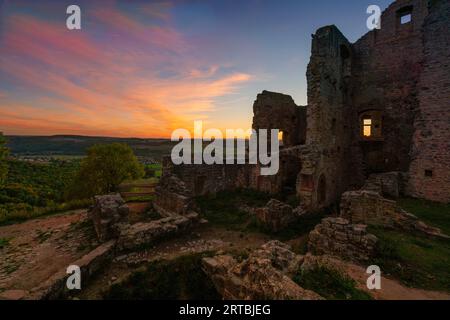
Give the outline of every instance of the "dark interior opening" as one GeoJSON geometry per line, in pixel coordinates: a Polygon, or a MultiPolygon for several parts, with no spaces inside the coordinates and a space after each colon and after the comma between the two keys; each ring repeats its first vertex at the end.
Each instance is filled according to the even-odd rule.
{"type": "Polygon", "coordinates": [[[318,203],[321,204],[325,203],[326,201],[326,181],[324,176],[322,175],[320,176],[318,187],[318,203]]]}

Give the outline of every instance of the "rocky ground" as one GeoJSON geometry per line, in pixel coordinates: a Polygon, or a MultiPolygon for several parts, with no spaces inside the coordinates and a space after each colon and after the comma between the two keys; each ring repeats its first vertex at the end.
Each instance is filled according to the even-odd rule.
{"type": "Polygon", "coordinates": [[[7,243],[0,250],[0,296],[8,294],[8,290],[16,290],[13,294],[19,296],[24,294],[23,290],[30,290],[48,278],[56,272],[66,267],[71,262],[76,260],[98,245],[92,226],[87,219],[86,210],[78,210],[67,213],[28,221],[23,223],[0,227],[0,239],[6,239],[7,243]]]}
{"type": "MultiPolygon", "coordinates": [[[[26,292],[37,286],[56,273],[86,254],[99,245],[92,223],[87,217],[86,211],[80,210],[28,221],[18,224],[0,227],[0,239],[4,239],[0,251],[0,298],[15,299],[22,298],[26,292]]],[[[209,252],[214,255],[225,256],[246,256],[254,260],[240,262],[233,267],[240,274],[259,263],[264,263],[266,272],[259,275],[256,279],[262,279],[269,273],[288,283],[292,293],[301,295],[307,292],[309,298],[314,298],[316,294],[309,291],[299,291],[293,283],[285,274],[271,269],[270,265],[265,265],[265,260],[258,256],[251,258],[254,252],[260,252],[263,245],[272,240],[272,236],[258,232],[244,232],[209,224],[200,224],[187,232],[133,252],[117,254],[111,262],[106,265],[102,272],[83,285],[82,291],[67,298],[77,299],[101,299],[111,285],[126,281],[128,277],[149,263],[158,260],[170,261],[186,255],[209,252]]],[[[400,299],[443,299],[450,300],[450,295],[446,293],[408,288],[395,279],[382,277],[382,290],[368,291],[366,285],[367,276],[365,268],[357,264],[327,257],[318,258],[309,254],[305,256],[303,250],[307,235],[301,235],[288,241],[290,253],[294,258],[288,260],[308,261],[323,260],[355,281],[357,288],[368,293],[375,299],[395,300],[400,299]]],[[[142,219],[152,219],[148,212],[149,203],[130,204],[130,220],[137,222],[142,219]]],[[[247,278],[255,275],[249,274],[247,278]]]]}

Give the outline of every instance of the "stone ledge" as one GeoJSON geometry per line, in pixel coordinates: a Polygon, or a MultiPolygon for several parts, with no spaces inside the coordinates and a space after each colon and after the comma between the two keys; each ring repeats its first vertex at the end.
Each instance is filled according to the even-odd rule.
{"type": "MultiPolygon", "coordinates": [[[[92,276],[98,272],[104,265],[106,263],[112,259],[115,247],[116,241],[112,240],[99,246],[81,258],[67,265],[76,265],[80,267],[81,273],[81,283],[82,289],[84,283],[90,280],[92,276]]],[[[66,287],[66,280],[69,275],[66,272],[66,268],[56,273],[40,285],[34,288],[21,299],[30,300],[49,300],[65,298],[71,292],[66,287]]]]}

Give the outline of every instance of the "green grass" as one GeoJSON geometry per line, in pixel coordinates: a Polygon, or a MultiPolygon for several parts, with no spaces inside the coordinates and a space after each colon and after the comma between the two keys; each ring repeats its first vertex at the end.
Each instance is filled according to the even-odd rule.
{"type": "Polygon", "coordinates": [[[381,267],[383,273],[394,276],[407,286],[432,290],[445,291],[450,292],[450,240],[431,239],[420,235],[416,235],[392,230],[388,230],[380,228],[370,227],[369,231],[378,237],[377,251],[375,263],[381,267]]]}
{"type": "Polygon", "coordinates": [[[266,230],[265,233],[270,234],[272,238],[274,238],[281,241],[285,241],[293,239],[303,235],[309,234],[309,232],[313,230],[316,225],[320,223],[322,219],[326,216],[326,211],[322,211],[316,213],[305,216],[300,218],[296,221],[292,223],[286,228],[278,232],[274,233],[266,230]]]}
{"type": "Polygon", "coordinates": [[[73,200],[68,202],[60,203],[59,204],[55,203],[50,206],[44,207],[34,207],[27,204],[8,204],[0,206],[0,226],[12,224],[22,222],[31,219],[39,218],[72,210],[81,209],[89,207],[92,203],[92,199],[88,199],[84,200],[73,200]]]}
{"type": "Polygon", "coordinates": [[[201,269],[201,259],[208,254],[193,254],[183,256],[171,261],[158,261],[150,263],[144,270],[135,272],[126,280],[122,283],[113,285],[104,295],[104,299],[113,300],[166,300],[189,299],[200,300],[221,299],[211,281],[201,269]]]}
{"type": "Polygon", "coordinates": [[[197,198],[197,203],[201,210],[202,216],[209,221],[212,225],[224,227],[230,230],[248,232],[260,232],[271,236],[272,238],[284,241],[292,239],[308,233],[318,224],[325,215],[325,211],[320,213],[312,214],[299,219],[287,228],[275,233],[268,230],[257,221],[255,217],[252,217],[249,213],[241,211],[238,207],[245,205],[252,207],[264,207],[270,199],[277,199],[286,201],[295,202],[291,196],[289,199],[284,199],[280,196],[273,195],[251,190],[240,190],[236,191],[228,191],[220,192],[215,195],[210,195],[197,198]]]}
{"type": "Polygon", "coordinates": [[[147,172],[153,171],[153,177],[158,178],[158,179],[161,177],[162,173],[162,165],[161,163],[158,163],[154,164],[149,164],[145,166],[146,173],[147,172]]]}
{"type": "MultiPolygon", "coordinates": [[[[431,290],[445,291],[450,292],[450,241],[442,239],[433,239],[417,233],[411,233],[404,231],[390,230],[379,227],[369,227],[369,232],[375,234],[378,238],[377,251],[375,264],[377,264],[382,268],[382,272],[398,279],[407,286],[431,290]]],[[[432,226],[440,228],[445,234],[450,234],[450,204],[446,204],[436,203],[424,200],[408,198],[403,198],[398,200],[398,205],[405,210],[415,215],[420,219],[432,226]]]]}
{"type": "Polygon", "coordinates": [[[442,232],[450,236],[450,204],[445,204],[433,202],[425,200],[416,199],[408,198],[403,198],[398,200],[398,204],[405,210],[415,215],[422,220],[432,226],[436,227],[441,228],[442,232]]]}
{"type": "Polygon", "coordinates": [[[313,270],[303,271],[299,270],[297,274],[294,276],[293,280],[302,287],[306,289],[311,290],[319,294],[323,297],[329,300],[368,300],[372,299],[368,293],[356,288],[356,282],[352,279],[331,268],[320,267],[313,270]]]}
{"type": "Polygon", "coordinates": [[[239,210],[239,206],[244,204],[253,207],[264,206],[271,198],[271,196],[267,194],[254,191],[244,190],[237,190],[239,191],[227,192],[220,192],[215,195],[210,195],[197,198],[197,203],[201,210],[202,216],[208,220],[211,225],[222,226],[232,230],[245,231],[243,230],[255,229],[255,224],[248,213],[239,210]]]}

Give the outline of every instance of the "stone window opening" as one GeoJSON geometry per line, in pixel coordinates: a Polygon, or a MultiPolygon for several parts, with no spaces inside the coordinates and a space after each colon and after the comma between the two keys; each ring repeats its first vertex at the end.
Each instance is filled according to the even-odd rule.
{"type": "Polygon", "coordinates": [[[402,8],[397,11],[397,21],[399,26],[410,24],[412,21],[413,6],[407,6],[403,8],[402,8]]]}
{"type": "Polygon", "coordinates": [[[363,136],[366,137],[371,137],[372,135],[372,119],[370,118],[364,118],[363,121],[363,136]]]}
{"type": "Polygon", "coordinates": [[[425,170],[425,177],[427,177],[432,178],[433,176],[433,170],[425,170]]]}
{"type": "Polygon", "coordinates": [[[367,111],[360,115],[360,127],[361,137],[366,140],[377,140],[382,139],[382,118],[381,111],[371,110],[372,111],[367,111]]]}
{"type": "Polygon", "coordinates": [[[284,132],[280,130],[278,134],[278,138],[280,147],[283,147],[284,145],[285,134],[284,132]]]}

